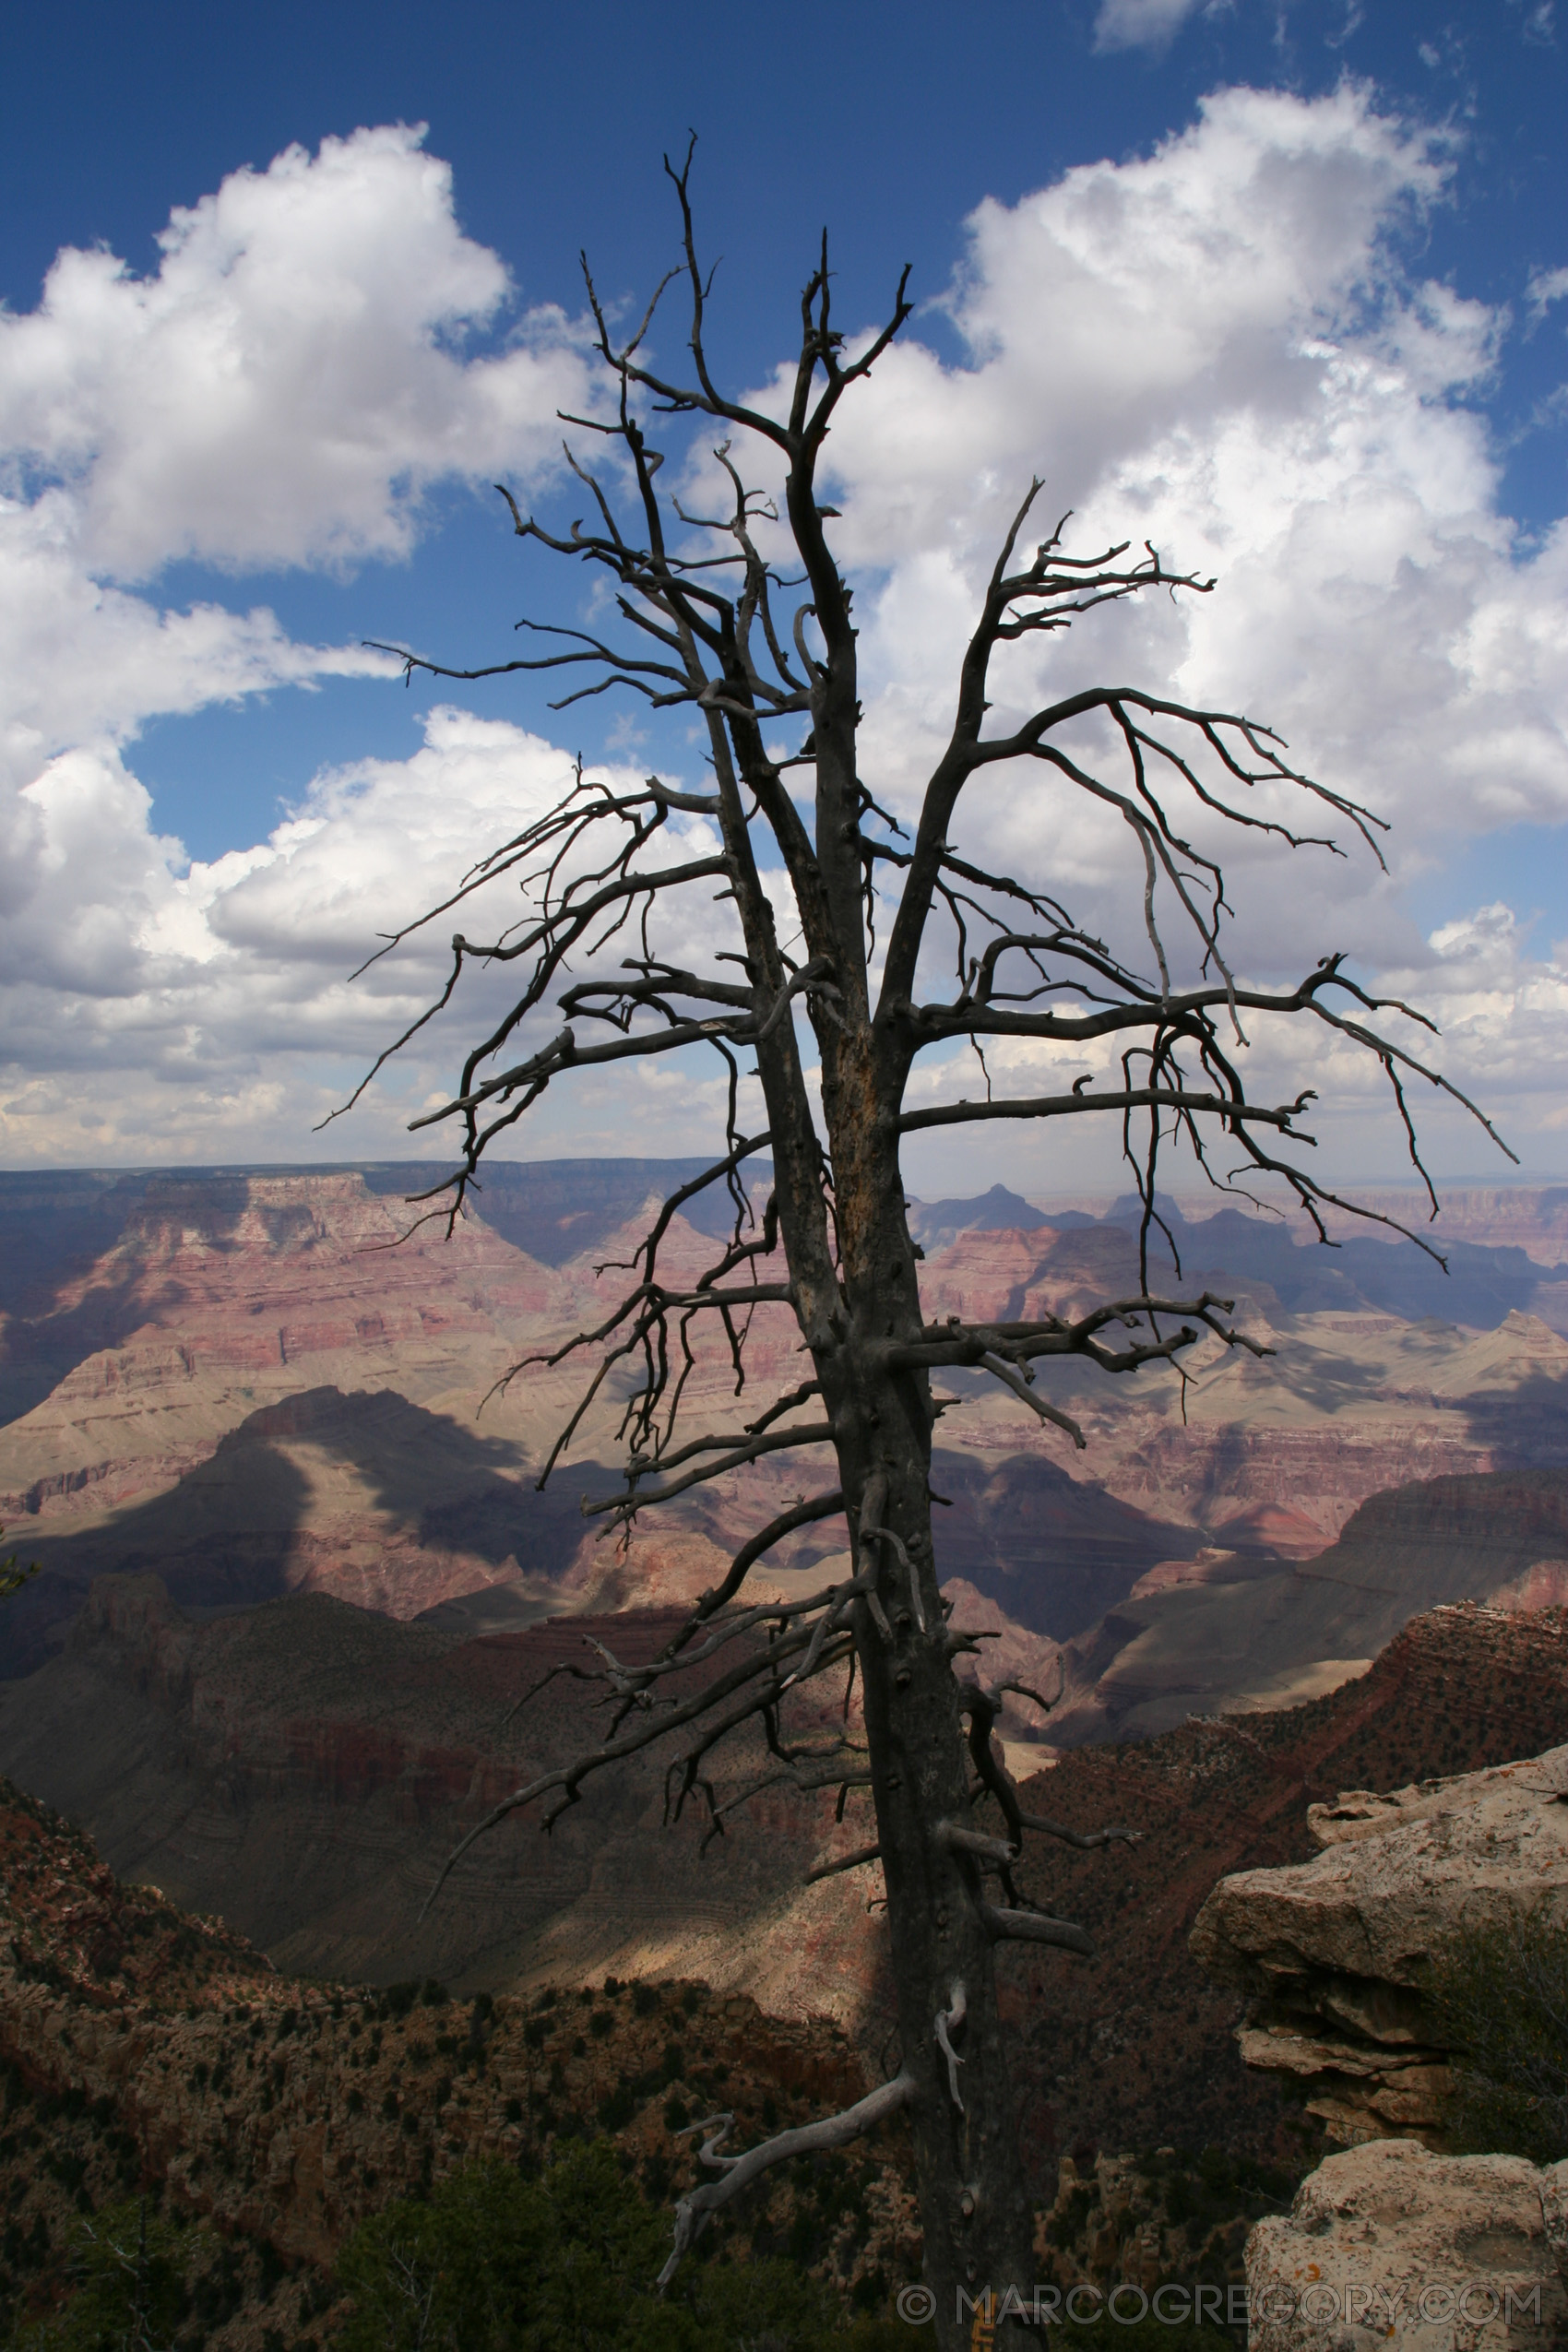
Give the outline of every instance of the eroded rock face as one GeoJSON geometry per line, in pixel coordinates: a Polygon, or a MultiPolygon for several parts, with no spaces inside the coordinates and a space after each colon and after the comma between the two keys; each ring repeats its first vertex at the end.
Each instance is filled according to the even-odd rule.
{"type": "MultiPolygon", "coordinates": [[[[886,2037],[885,1928],[861,1871],[804,1883],[813,1863],[865,1843],[866,1799],[854,1792],[839,1823],[834,1792],[765,1788],[707,1851],[695,1809],[665,1830],[666,1741],[593,1782],[546,1838],[533,1815],[478,1847],[445,1898],[423,1913],[424,1897],[457,1840],[509,1792],[600,1740],[604,1720],[579,1682],[549,1672],[585,1657],[585,1636],[608,1641],[622,1659],[641,1663],[683,1621],[680,1610],[562,1620],[473,1642],[311,1593],[201,1623],[186,1619],[150,1575],[101,1581],[64,1653],[34,1679],[0,1689],[0,1753],[22,1783],[91,1827],[113,1868],[157,1881],[190,1907],[220,1913],[290,1971],[387,1981],[432,1975],[471,1990],[601,1977],[698,1975],[724,1990],[777,2000],[787,2015],[832,2014],[879,2048],[886,2037]]],[[[767,1776],[760,1728],[736,1743],[733,1789],[767,1776]]],[[[797,1716],[809,1739],[837,1721],[839,1695],[825,1687],[821,1708],[797,1716]]]]}
{"type": "Polygon", "coordinates": [[[1559,2342],[1568,2311],[1562,2265],[1568,2260],[1568,2162],[1539,2169],[1523,2158],[1502,2156],[1443,2156],[1408,2140],[1384,2140],[1332,2156],[1301,2183],[1289,2214],[1256,2223],[1245,2247],[1252,2352],[1378,2352],[1392,2340],[1405,2352],[1495,2352],[1559,2342]]]}
{"type": "Polygon", "coordinates": [[[1294,2076],[1331,2136],[1350,2144],[1393,2136],[1440,2145],[1450,2068],[1421,1992],[1433,1956],[1460,1928],[1506,1922],[1539,1912],[1568,1918],[1568,1750],[1567,1746],[1492,1769],[1419,1783],[1387,1796],[1356,1790],[1309,1809],[1308,1827],[1324,1849],[1313,1860],[1287,1869],[1245,1871],[1220,1880],[1199,1914],[1190,1939],[1194,1956],[1210,1975],[1253,1996],[1238,2037],[1248,2066],[1294,2076]]]}
{"type": "MultiPolygon", "coordinates": [[[[412,1221],[420,1170],[213,1171],[66,1181],[57,1201],[0,1180],[0,1513],[46,1571],[10,1607],[0,1676],[42,1666],[96,1575],[154,1568],[180,1601],[204,1610],[312,1588],[402,1618],[484,1596],[481,1621],[683,1602],[719,1581],[739,1546],[816,1474],[791,1455],[695,1491],[649,1517],[629,1554],[601,1547],[576,1514],[578,1492],[609,1484],[621,1405],[608,1391],[576,1429],[569,1459],[545,1496],[533,1484],[588,1376],[577,1356],[540,1361],[620,1304],[653,1201],[696,1163],[498,1164],[455,1228],[412,1221]]],[[[1235,1299],[1241,1326],[1277,1353],[1235,1360],[1210,1336],[1187,1368],[1110,1384],[1048,1362],[1039,1375],[1089,1438],[1083,1455],[982,1373],[956,1374],[934,1469],[944,1577],[963,1577],[1028,1634],[1073,1645],[1051,1744],[1143,1738],[1201,1714],[1289,1705],[1345,1681],[1424,1609],[1471,1598],[1533,1610],[1568,1598],[1568,1280],[1554,1262],[1565,1211],[1556,1194],[1448,1204],[1467,1236],[1506,1235],[1506,1249],[1464,1246],[1448,1278],[1410,1250],[1354,1239],[1329,1253],[1233,1212],[1177,1222],[1185,1284],[1235,1299]]],[[[995,1189],[983,1202],[938,1204],[925,1223],[924,1309],[987,1322],[1078,1311],[1139,1287],[1135,1204],[1043,1211],[995,1189]]],[[[749,1324],[746,1382],[754,1410],[799,1377],[799,1331],[787,1307],[764,1302],[749,1324]]],[[[693,1196],[664,1235],[659,1265],[678,1289],[710,1267],[724,1218],[722,1190],[693,1196]]],[[[702,1336],[683,1398],[696,1427],[731,1412],[734,1372],[719,1332],[702,1336]]],[[[828,1522],[796,1531],[766,1564],[792,1574],[845,1540],[828,1522]]]]}

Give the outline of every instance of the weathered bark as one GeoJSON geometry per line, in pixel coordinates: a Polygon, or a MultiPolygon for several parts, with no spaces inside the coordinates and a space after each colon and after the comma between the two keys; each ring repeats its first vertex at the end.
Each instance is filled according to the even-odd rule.
{"type": "Polygon", "coordinates": [[[936,2294],[939,2329],[956,2328],[956,2287],[1029,2283],[1031,2234],[1017,2147],[1013,2094],[997,2004],[993,1943],[980,1909],[980,1873],[973,1858],[941,1839],[943,1826],[972,1827],[967,1757],[932,1537],[930,1379],[922,1370],[887,1371],[888,1341],[918,1342],[921,1329],[915,1262],[905,1221],[897,1143],[897,1088],[879,1085],[874,1055],[836,1057],[858,1065],[842,1087],[846,1109],[830,1123],[849,1328],[837,1353],[819,1365],[837,1430],[839,1469],[861,1569],[875,1550],[879,1596],[894,1638],[885,1641],[862,1603],[856,1626],[903,2065],[915,2083],[909,2110],[917,2154],[926,2282],[936,2294]],[[961,2103],[955,2099],[937,2021],[960,2008],[961,2103]],[[871,1525],[885,1528],[896,1542],[868,1534],[871,1525]]]}
{"type": "MultiPolygon", "coordinates": [[[[488,1146],[554,1083],[639,1055],[710,1046],[731,1087],[726,1146],[705,1179],[731,1187],[733,1240],[693,1289],[666,1286],[657,1265],[663,1234],[690,1185],[664,1204],[619,1307],[548,1360],[596,1346],[602,1361],[543,1469],[547,1477],[613,1366],[641,1362],[646,1381],[625,1408],[626,1488],[608,1509],[626,1521],[695,1483],[786,1446],[832,1444],[837,1483],[761,1530],[656,1662],[591,1669],[619,1702],[608,1740],[498,1805],[474,1835],[518,1806],[544,1801],[547,1828],[589,1775],[674,1731],[685,1741],[671,1808],[706,1800],[712,1830],[754,1789],[719,1799],[707,1759],[731,1729],[762,1719],[780,1777],[803,1789],[871,1785],[888,1907],[901,2064],[864,2114],[909,2109],[939,2345],[967,2342],[958,2299],[1031,2285],[1031,2239],[996,1991],[996,1951],[1009,1938],[1088,1952],[1087,1938],[1036,1908],[1012,1882],[1025,1827],[1072,1835],[1023,1815],[990,1744],[998,1695],[958,1681],[933,1547],[930,1477],[935,1366],[982,1367],[1081,1444],[1082,1433],[1029,1389],[1039,1357],[1078,1353],[1113,1375],[1175,1360],[1203,1330],[1265,1353],[1229,1321],[1229,1301],[1151,1295],[1146,1267],[1160,1146],[1179,1134],[1208,1173],[1206,1134],[1218,1132],[1254,1178],[1276,1178],[1315,1219],[1343,1202],[1289,1154],[1310,1092],[1277,1107],[1250,1104],[1228,1037],[1255,1012],[1319,1021],[1380,1062],[1418,1165],[1403,1082],[1412,1073],[1455,1091],[1370,1020],[1385,1011],[1326,956],[1294,988],[1242,983],[1225,962],[1221,869],[1177,831],[1155,781],[1293,848],[1310,839],[1245,806],[1246,787],[1287,787],[1347,822],[1375,852],[1376,818],[1287,765],[1277,740],[1250,720],[1111,686],[1075,692],[998,739],[984,733],[996,649],[1150,588],[1206,593],[1214,586],[1117,547],[1083,560],[1062,552],[1059,528],[1027,557],[1016,552],[1038,482],[1007,532],[957,675],[951,735],[926,784],[912,842],[879,808],[857,765],[861,714],[850,594],[831,555],[816,471],[834,412],[909,315],[903,283],[885,330],[848,366],[831,323],[826,249],[804,292],[793,398],[784,420],[727,399],[712,381],[702,339],[707,287],[697,264],[686,193],[690,158],[678,172],[695,382],[669,383],[641,358],[642,331],[619,348],[588,281],[616,413],[591,427],[619,439],[635,492],[624,528],[605,486],[573,458],[599,520],[552,533],[507,502],[517,534],[609,572],[633,640],[624,647],[567,629],[558,651],[464,672],[406,651],[405,660],[447,677],[588,665],[590,694],[613,683],[705,719],[714,789],[577,787],[490,857],[436,913],[508,873],[532,877],[524,924],[488,944],[456,936],[445,1007],[472,959],[525,973],[517,1001],[467,1059],[454,1099],[413,1123],[459,1122],[460,1167],[434,1194],[454,1217],[488,1146]],[[924,1324],[899,1162],[904,1133],[975,1119],[1114,1115],[1144,1206],[1140,1291],[1078,1316],[994,1324],[924,1324]],[[967,782],[1006,760],[1119,814],[1137,848],[1132,883],[1156,969],[1146,977],[1075,925],[1047,886],[979,867],[953,840],[967,782]],[[675,1438],[687,1334],[719,1321],[742,1384],[744,1315],[764,1300],[791,1307],[813,1376],[744,1428],[675,1438]],[[1029,1099],[903,1108],[910,1065],[924,1049],[998,1035],[1110,1047],[1122,1084],[1029,1099]],[[661,496],[638,402],[652,415],[695,415],[765,447],[783,474],[785,527],[805,583],[799,598],[757,549],[756,527],[778,520],[722,444],[715,453],[734,494],[727,516],[695,519],[661,496]],[[745,1575],[785,1532],[843,1511],[855,1578],[795,1604],[747,1610],[745,1575]],[[792,1753],[778,1736],[778,1710],[796,1683],[849,1663],[863,1684],[865,1747],[792,1753]],[[695,972],[659,960],[648,927],[665,901],[719,883],[739,934],[695,972]],[[610,1041],[583,1045],[573,1026],[509,1065],[502,1052],[580,953],[621,932],[643,944],[612,978],[576,979],[558,999],[569,1021],[609,1024],[610,1041]],[[1098,717],[1125,764],[1115,784],[1061,747],[1063,727],[1098,717]],[[754,842],[759,833],[785,869],[802,953],[779,940],[754,842]],[[659,1712],[659,1680],[727,1645],[731,1660],[698,1696],[659,1712]],[[659,834],[682,812],[711,821],[721,847],[671,859],[659,834]],[[742,1136],[735,1093],[741,1053],[754,1053],[767,1129],[742,1136]],[[869,945],[880,876],[900,885],[879,988],[869,945]],[[758,1237],[741,1171],[766,1148],[774,1178],[758,1237]],[[954,949],[952,992],[919,997],[935,932],[954,949]],[[732,548],[718,559],[671,549],[669,517],[732,548]],[[821,1145],[797,1020],[805,1017],[820,1059],[821,1145]],[[791,799],[788,771],[809,766],[815,789],[810,824],[791,799]],[[776,758],[764,732],[802,721],[802,749],[776,758]],[[987,1793],[1001,1805],[1006,1837],[982,1831],[973,1807],[987,1793]],[[757,1276],[778,1232],[788,1280],[757,1276]],[[1172,921],[1196,969],[1181,983],[1172,921]]],[[[703,2149],[734,2191],[801,2144],[790,2132],[739,2159],[703,2149]]],[[[682,2204],[677,2255],[733,2191],[718,2187],[682,2204]]],[[[826,2145],[860,2127],[860,2109],[820,2126],[826,2145]]]]}

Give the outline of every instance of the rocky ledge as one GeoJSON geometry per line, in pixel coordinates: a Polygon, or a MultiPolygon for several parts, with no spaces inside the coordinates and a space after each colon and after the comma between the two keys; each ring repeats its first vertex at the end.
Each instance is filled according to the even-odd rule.
{"type": "Polygon", "coordinates": [[[1503,1924],[1534,1913],[1568,1918],[1568,1745],[1531,1758],[1378,1795],[1358,1789],[1308,1810],[1308,1828],[1323,1850],[1310,1861],[1289,1868],[1244,1871],[1220,1880],[1199,1913],[1190,1938],[1193,1953],[1208,1975],[1252,1996],[1238,2037],[1248,2066],[1293,2078],[1310,2110],[1340,2143],[1413,2139],[1439,2148],[1450,2077],[1448,2059],[1421,1993],[1433,1956],[1460,1928],[1503,1924]]]}
{"type": "Polygon", "coordinates": [[[1382,2352],[1392,2339],[1407,2352],[1497,2352],[1561,2342],[1568,2314],[1568,2161],[1542,2168],[1509,2156],[1441,2156],[1406,2140],[1384,2140],[1330,2156],[1302,2182],[1289,2215],[1260,2220],[1245,2245],[1251,2352],[1382,2352]]]}

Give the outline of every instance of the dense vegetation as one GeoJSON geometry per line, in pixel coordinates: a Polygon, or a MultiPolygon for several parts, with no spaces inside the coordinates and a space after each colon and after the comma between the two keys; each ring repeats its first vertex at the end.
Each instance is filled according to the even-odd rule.
{"type": "MultiPolygon", "coordinates": [[[[326,2341],[338,2352],[735,2352],[763,2345],[780,2352],[886,2352],[909,2339],[897,2322],[852,2311],[834,2290],[786,2259],[692,2263],[667,2301],[650,2289],[668,2248],[668,2214],[647,2202],[607,2140],[575,2146],[535,2179],[498,2157],[459,2167],[425,2197],[396,2199],[361,2226],[344,2251],[335,2280],[301,2277],[297,2340],[269,2326],[264,2352],[291,2352],[326,2341]]],[[[61,2311],[11,2337],[18,2352],[196,2352],[237,2308],[242,2291],[233,2252],[209,2231],[166,2219],[149,2200],[129,2201],[78,2218],[67,2259],[72,2291],[61,2311]]]]}
{"type": "MultiPolygon", "coordinates": [[[[668,2213],[649,2199],[611,2140],[575,2144],[543,2170],[493,2156],[458,2167],[424,2196],[397,2197],[362,2224],[344,2249],[334,2277],[305,2268],[288,2280],[268,2248],[228,2241],[208,2227],[172,2219],[154,2195],[81,2213],[71,2230],[65,2266],[70,2289],[60,2310],[9,2336],[10,2352],[200,2352],[225,2323],[266,2300],[261,2352],[904,2352],[928,2339],[884,2308],[870,2311],[790,2255],[697,2261],[686,2266],[664,2300],[650,2287],[668,2244],[668,2213]]],[[[1194,2260],[1170,2265],[1170,2277],[1216,2275],[1213,2258],[1289,2184],[1215,2149],[1195,2159],[1165,2149],[1137,2159],[1134,2219],[1150,2195],[1167,2223],[1185,2224],[1194,2260]]],[[[1232,2352],[1232,2338],[1216,2326],[1101,2315],[1056,2324],[1057,2352],[1232,2352]]],[[[1052,2245],[1078,2250],[1099,2192],[1087,2184],[1051,2234],[1052,2245]]]]}
{"type": "Polygon", "coordinates": [[[399,2200],[364,2224],[346,2250],[338,2276],[356,2306],[339,2340],[342,2352],[407,2352],[450,2346],[469,2352],[696,2352],[763,2342],[810,2352],[819,2346],[853,2344],[867,2352],[905,2334],[873,2319],[849,2320],[837,2297],[810,2275],[782,2259],[693,2264],[663,2301],[650,2288],[668,2251],[669,2220],[622,2170],[610,2142],[573,2148],[533,2180],[500,2159],[476,2163],[453,2173],[425,2201],[399,2200]]]}

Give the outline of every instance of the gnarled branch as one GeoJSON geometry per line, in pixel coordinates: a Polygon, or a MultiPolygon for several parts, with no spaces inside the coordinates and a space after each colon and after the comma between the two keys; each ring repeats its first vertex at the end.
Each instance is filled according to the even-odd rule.
{"type": "Polygon", "coordinates": [[[702,2233],[714,2214],[731,2203],[767,2169],[802,2156],[826,2152],[849,2144],[909,2104],[916,2089],[913,2078],[906,2070],[847,2109],[816,2122],[785,2131],[739,2156],[724,2157],[719,2152],[735,2120],[730,2112],[688,2128],[711,2132],[699,2150],[702,2162],[725,2168],[719,2180],[700,2184],[679,2201],[676,2209],[674,2248],[657,2282],[661,2289],[670,2283],[684,2253],[702,2233]]]}

